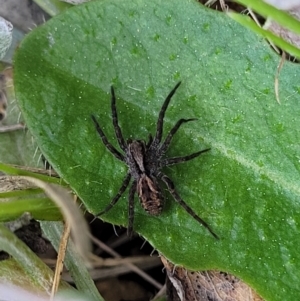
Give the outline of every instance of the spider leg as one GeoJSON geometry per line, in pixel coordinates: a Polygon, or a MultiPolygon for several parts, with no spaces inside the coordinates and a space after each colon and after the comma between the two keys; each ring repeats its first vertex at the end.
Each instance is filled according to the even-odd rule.
{"type": "Polygon", "coordinates": [[[95,215],[97,216],[104,215],[102,214],[106,213],[113,208],[113,207],[119,200],[122,195],[125,191],[129,184],[131,178],[131,174],[129,173],[127,173],[127,174],[123,181],[122,185],[117,194],[112,200],[110,203],[104,210],[97,214],[95,215]]]}
{"type": "Polygon", "coordinates": [[[162,161],[161,167],[167,166],[180,163],[191,160],[210,150],[210,148],[208,148],[194,153],[186,156],[178,157],[168,158],[162,161]]]}
{"type": "Polygon", "coordinates": [[[134,212],[134,196],[136,192],[136,185],[137,185],[136,181],[134,181],[131,186],[129,192],[129,199],[128,216],[128,223],[127,234],[131,239],[133,232],[134,212]]]}
{"type": "Polygon", "coordinates": [[[166,98],[160,111],[157,123],[157,127],[155,137],[151,145],[152,146],[154,147],[158,145],[161,141],[162,136],[163,132],[163,124],[165,113],[168,107],[170,101],[172,97],[176,91],[179,86],[180,86],[181,82],[178,82],[168,95],[166,98]]]}
{"type": "Polygon", "coordinates": [[[219,238],[205,221],[196,214],[192,209],[192,208],[187,205],[181,198],[175,189],[174,184],[170,178],[163,174],[161,176],[162,181],[166,184],[166,185],[169,191],[178,204],[184,208],[188,214],[201,224],[217,239],[219,239],[219,238]]]}
{"type": "Polygon", "coordinates": [[[96,119],[94,115],[91,115],[91,117],[95,125],[97,131],[99,135],[102,140],[103,143],[108,150],[118,159],[122,161],[124,161],[124,156],[111,144],[110,143],[107,139],[107,138],[104,133],[96,119]]]}
{"type": "Polygon", "coordinates": [[[120,127],[118,123],[118,117],[116,107],[116,99],[114,89],[112,85],[111,87],[111,107],[113,120],[113,124],[118,143],[121,148],[125,153],[126,151],[127,145],[122,134],[121,128],[120,127]]]}
{"type": "Polygon", "coordinates": [[[167,150],[171,142],[173,137],[182,124],[188,122],[197,120],[196,118],[192,118],[190,119],[182,119],[178,120],[174,127],[171,129],[165,140],[161,146],[159,151],[161,155],[165,153],[167,150]]]}

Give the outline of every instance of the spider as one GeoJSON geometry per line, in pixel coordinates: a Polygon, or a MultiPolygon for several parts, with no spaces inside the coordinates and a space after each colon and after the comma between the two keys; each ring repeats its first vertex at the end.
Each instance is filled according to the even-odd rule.
{"type": "Polygon", "coordinates": [[[118,117],[116,107],[116,99],[113,86],[111,86],[111,100],[112,120],[115,133],[118,143],[124,154],[118,151],[108,140],[94,115],[90,115],[93,121],[96,129],[105,147],[119,160],[125,163],[128,167],[128,171],[118,192],[105,209],[95,216],[99,216],[108,212],[118,201],[129,185],[131,178],[134,178],[129,190],[128,225],[127,233],[130,238],[133,232],[134,212],[134,196],[137,192],[142,208],[151,215],[157,216],[161,213],[164,203],[164,197],[160,186],[159,181],[163,182],[176,202],[184,208],[186,212],[202,225],[218,240],[218,237],[206,222],[195,213],[182,199],[176,190],[175,186],[170,178],[161,171],[164,167],[194,159],[200,155],[211,149],[205,149],[186,156],[169,158],[164,158],[174,135],[182,124],[196,120],[195,118],[178,120],[174,127],[170,131],[162,143],[163,124],[165,113],[172,97],[182,82],[178,82],[167,96],[160,111],[157,123],[155,136],[149,135],[149,140],[147,143],[143,140],[135,140],[129,139],[125,141],[120,127],[118,123],[118,117]]]}

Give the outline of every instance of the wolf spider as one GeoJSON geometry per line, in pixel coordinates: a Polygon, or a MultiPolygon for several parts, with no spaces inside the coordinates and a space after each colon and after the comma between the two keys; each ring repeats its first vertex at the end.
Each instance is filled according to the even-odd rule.
{"type": "Polygon", "coordinates": [[[170,131],[162,143],[163,124],[165,113],[172,97],[181,83],[179,81],[166,98],[160,111],[157,123],[155,137],[149,136],[149,140],[147,143],[143,140],[130,140],[125,141],[120,127],[118,123],[118,119],[116,107],[116,99],[113,86],[111,86],[111,101],[112,119],[115,133],[118,143],[124,154],[118,151],[108,140],[96,119],[94,115],[91,116],[97,131],[105,147],[119,160],[125,163],[128,167],[128,171],[118,192],[107,207],[96,216],[99,216],[109,211],[118,201],[128,186],[132,177],[133,181],[129,189],[128,226],[127,232],[130,237],[133,231],[134,211],[134,196],[137,192],[142,208],[151,215],[159,215],[163,209],[164,199],[161,188],[159,184],[159,180],[164,182],[170,193],[178,204],[184,208],[188,214],[201,224],[218,240],[218,237],[206,222],[195,213],[181,198],[175,188],[175,186],[170,178],[160,170],[164,167],[194,159],[203,153],[211,149],[205,149],[186,156],[169,158],[164,157],[174,135],[183,123],[185,123],[196,120],[195,118],[189,119],[180,119],[170,131]]]}

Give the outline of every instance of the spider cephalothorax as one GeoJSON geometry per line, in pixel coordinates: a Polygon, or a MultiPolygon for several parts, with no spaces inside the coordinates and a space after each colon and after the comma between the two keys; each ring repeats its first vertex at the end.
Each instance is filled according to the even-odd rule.
{"type": "Polygon", "coordinates": [[[160,215],[164,204],[164,198],[159,183],[160,180],[164,182],[173,198],[196,220],[205,227],[216,239],[218,237],[206,222],[195,213],[181,198],[176,190],[172,180],[162,172],[162,168],[175,164],[190,160],[197,157],[210,149],[205,149],[186,156],[170,158],[165,158],[165,154],[168,149],[174,135],[182,124],[197,119],[180,119],[171,130],[164,141],[162,143],[163,125],[164,115],[172,97],[181,83],[180,81],[171,91],[165,100],[159,114],[156,131],[154,138],[150,135],[147,144],[142,140],[131,140],[125,141],[121,129],[118,124],[118,118],[116,108],[116,100],[113,87],[111,87],[111,104],[113,125],[118,143],[124,154],[118,151],[108,140],[96,119],[93,115],[91,116],[95,124],[98,133],[107,149],[118,159],[126,163],[129,169],[121,187],[117,194],[106,208],[97,215],[97,217],[109,211],[117,202],[128,186],[132,177],[133,181],[129,189],[128,230],[128,235],[131,236],[133,231],[134,209],[134,196],[137,192],[141,204],[145,211],[152,215],[160,215]]]}

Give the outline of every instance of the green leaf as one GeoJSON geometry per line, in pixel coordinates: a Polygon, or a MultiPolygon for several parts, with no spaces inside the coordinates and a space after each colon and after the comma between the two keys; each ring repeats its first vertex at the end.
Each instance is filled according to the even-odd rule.
{"type": "MultiPolygon", "coordinates": [[[[30,193],[28,192],[29,196],[27,198],[17,199],[13,198],[13,199],[2,201],[0,198],[0,220],[1,222],[13,220],[21,216],[25,212],[30,212],[32,218],[39,220],[61,220],[62,218],[61,214],[58,209],[52,201],[48,198],[44,198],[40,197],[30,198],[30,193]]],[[[1,193],[0,196],[1,199],[1,193]]]]}
{"type": "MultiPolygon", "coordinates": [[[[10,176],[2,176],[0,179],[1,184],[0,195],[0,222],[13,220],[21,216],[25,212],[29,212],[34,219],[41,220],[61,220],[62,216],[60,211],[53,201],[48,198],[46,198],[41,189],[28,189],[28,184],[18,178],[13,178],[10,176]]],[[[0,162],[0,171],[4,172],[10,175],[26,176],[35,178],[46,182],[67,185],[60,179],[45,175],[32,172],[28,170],[17,168],[15,166],[4,164],[0,162]]]]}
{"type": "MultiPolygon", "coordinates": [[[[37,255],[33,253],[27,245],[23,242],[13,233],[0,223],[0,242],[1,250],[6,252],[14,258],[12,259],[0,261],[0,284],[5,284],[5,292],[1,291],[1,298],[8,300],[12,300],[12,296],[18,294],[17,289],[22,288],[26,291],[26,295],[28,295],[30,291],[36,295],[42,296],[46,292],[50,292],[53,284],[53,272],[37,255]],[[7,292],[7,288],[11,288],[9,294],[7,292]]],[[[62,291],[75,290],[63,281],[60,282],[60,290],[62,291]]]]}
{"type": "Polygon", "coordinates": [[[9,281],[18,285],[22,286],[26,283],[28,286],[28,279],[30,279],[31,285],[40,290],[47,291],[51,289],[53,278],[53,273],[51,269],[35,254],[30,250],[28,246],[23,242],[14,234],[1,224],[0,226],[0,241],[1,249],[11,255],[18,263],[19,267],[15,267],[12,271],[12,274],[8,274],[7,271],[0,269],[4,273],[0,273],[0,277],[2,280],[2,282],[9,279],[9,281]],[[18,278],[12,281],[15,277],[14,278],[14,273],[20,275],[20,268],[24,274],[22,278],[18,278]]]}
{"type": "Polygon", "coordinates": [[[43,174],[37,173],[39,172],[35,169],[32,169],[36,171],[37,172],[33,172],[29,170],[18,168],[16,166],[8,165],[10,164],[5,164],[0,162],[0,171],[1,171],[10,175],[21,175],[35,178],[41,180],[45,182],[56,184],[66,185],[62,180],[55,177],[53,177],[43,174]]]}
{"type": "MultiPolygon", "coordinates": [[[[27,130],[19,130],[2,133],[0,133],[0,162],[4,162],[10,164],[14,164],[24,166],[38,167],[41,163],[40,152],[38,152],[36,144],[31,134],[27,130]]],[[[10,125],[14,125],[20,123],[20,111],[16,103],[14,92],[11,86],[7,86],[7,104],[8,102],[7,111],[7,118],[1,122],[5,126],[10,125]]]]}
{"type": "MultiPolygon", "coordinates": [[[[108,152],[99,138],[90,116],[94,114],[111,142],[119,149],[113,131],[110,107],[110,85],[114,83],[120,124],[125,138],[147,139],[149,133],[154,134],[158,113],[165,97],[178,81],[182,79],[182,84],[173,98],[165,118],[165,135],[180,118],[199,118],[181,127],[172,143],[167,156],[181,156],[209,147],[211,151],[192,161],[167,168],[164,172],[172,178],[180,195],[213,229],[222,238],[216,241],[206,229],[195,221],[165,192],[167,199],[163,213],[157,217],[149,216],[136,203],[134,228],[172,262],[195,270],[215,268],[235,274],[251,285],[267,300],[295,300],[299,295],[298,287],[300,264],[297,239],[300,226],[299,177],[299,146],[300,134],[298,130],[299,102],[299,67],[287,62],[282,70],[279,84],[282,105],[277,104],[273,90],[275,73],[279,59],[265,41],[221,13],[213,12],[192,1],[158,1],[130,0],[115,1],[105,0],[100,2],[93,2],[68,10],[30,33],[20,46],[15,59],[15,81],[17,97],[28,126],[46,157],[63,179],[69,183],[92,213],[100,212],[117,193],[128,168],[108,152]]],[[[103,219],[116,224],[127,225],[127,191],[119,202],[103,219]]]]}

